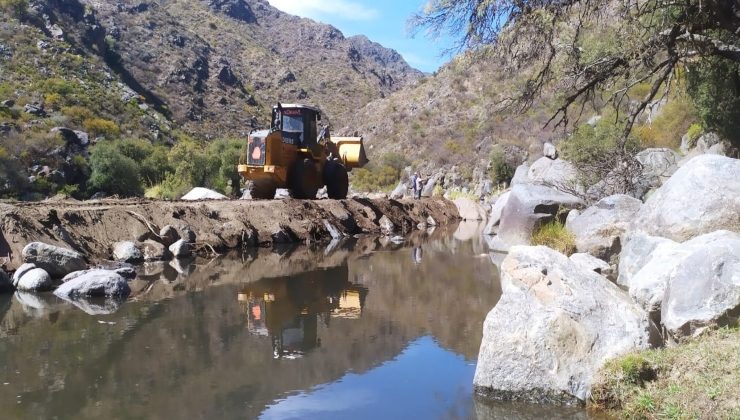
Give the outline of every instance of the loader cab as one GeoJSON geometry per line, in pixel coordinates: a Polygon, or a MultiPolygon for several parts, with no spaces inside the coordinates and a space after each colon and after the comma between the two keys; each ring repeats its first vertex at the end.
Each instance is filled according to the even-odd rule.
{"type": "Polygon", "coordinates": [[[300,148],[311,148],[317,144],[318,123],[321,119],[321,111],[317,108],[307,105],[285,104],[279,104],[273,108],[271,128],[272,131],[281,131],[284,143],[294,145],[300,148]]]}

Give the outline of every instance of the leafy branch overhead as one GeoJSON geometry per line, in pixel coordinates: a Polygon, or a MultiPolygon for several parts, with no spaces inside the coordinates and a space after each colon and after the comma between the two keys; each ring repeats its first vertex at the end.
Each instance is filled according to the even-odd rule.
{"type": "MultiPolygon", "coordinates": [[[[504,105],[517,107],[521,110],[529,109],[547,86],[564,95],[548,124],[567,127],[572,113],[579,116],[588,101],[604,100],[602,95],[618,109],[627,109],[620,145],[624,147],[639,115],[669,91],[679,71],[691,72],[692,66],[707,61],[724,63],[737,76],[740,65],[740,3],[732,0],[431,0],[426,7],[410,21],[417,30],[427,29],[433,36],[448,33],[458,36],[460,49],[483,50],[490,47],[494,59],[499,60],[508,71],[518,72],[531,71],[517,93],[504,99],[504,105]],[[632,98],[634,87],[648,83],[650,88],[642,91],[640,97],[632,98]]],[[[740,97],[740,84],[735,84],[736,93],[740,97]]]]}

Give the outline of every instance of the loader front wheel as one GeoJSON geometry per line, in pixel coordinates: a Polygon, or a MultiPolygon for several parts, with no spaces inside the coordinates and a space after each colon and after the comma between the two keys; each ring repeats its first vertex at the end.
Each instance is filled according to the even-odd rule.
{"type": "Polygon", "coordinates": [[[318,191],[321,186],[319,174],[315,167],[314,162],[310,159],[304,159],[296,162],[292,167],[289,176],[289,185],[292,197],[298,199],[315,199],[318,191]]]}
{"type": "Polygon", "coordinates": [[[276,189],[276,185],[274,181],[267,179],[258,179],[250,182],[248,186],[249,191],[252,199],[272,199],[275,197],[276,189]]]}

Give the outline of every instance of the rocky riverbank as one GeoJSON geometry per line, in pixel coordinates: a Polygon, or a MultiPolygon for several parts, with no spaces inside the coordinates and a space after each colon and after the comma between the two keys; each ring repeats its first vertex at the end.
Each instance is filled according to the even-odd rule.
{"type": "MultiPolygon", "coordinates": [[[[740,309],[740,160],[718,155],[706,154],[674,161],[664,172],[672,176],[659,178],[631,196],[614,194],[587,207],[586,200],[556,187],[557,181],[569,177],[567,162],[546,157],[515,178],[513,187],[498,198],[492,207],[486,231],[493,261],[500,266],[503,296],[487,316],[474,384],[478,394],[498,399],[583,405],[593,400],[593,386],[597,377],[599,385],[595,406],[620,409],[623,400],[632,405],[635,398],[610,387],[622,386],[614,367],[629,362],[632,354],[645,354],[655,348],[678,346],[677,355],[685,345],[701,347],[706,334],[718,328],[737,326],[740,309]],[[532,245],[533,232],[548,223],[560,223],[563,236],[571,239],[575,254],[568,256],[547,247],[532,245]],[[548,171],[531,171],[536,167],[548,167],[548,171]]],[[[715,414],[737,416],[737,371],[728,371],[713,363],[713,374],[731,381],[714,391],[715,414]]],[[[639,394],[664,382],[680,386],[682,381],[662,375],[639,375],[629,392],[639,394]]],[[[722,335],[723,345],[713,357],[735,360],[737,355],[720,353],[737,350],[737,333],[722,335]]],[[[666,370],[659,364],[663,357],[640,358],[645,361],[639,372],[666,370]]],[[[657,417],[667,409],[655,402],[645,417],[657,417]]],[[[680,413],[696,413],[690,402],[680,413]]]]}

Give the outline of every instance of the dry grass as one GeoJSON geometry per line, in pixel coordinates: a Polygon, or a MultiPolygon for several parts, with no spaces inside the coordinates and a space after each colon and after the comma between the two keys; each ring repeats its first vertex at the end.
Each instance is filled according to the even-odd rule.
{"type": "Polygon", "coordinates": [[[575,240],[575,236],[565,228],[564,224],[556,220],[541,226],[533,233],[531,241],[533,245],[541,245],[549,247],[569,256],[573,254],[576,250],[575,240]]]}
{"type": "Polygon", "coordinates": [[[668,419],[710,418],[715,419],[740,419],[740,328],[724,328],[675,347],[637,352],[608,362],[600,372],[593,387],[590,405],[598,409],[606,409],[623,418],[668,419]]]}

